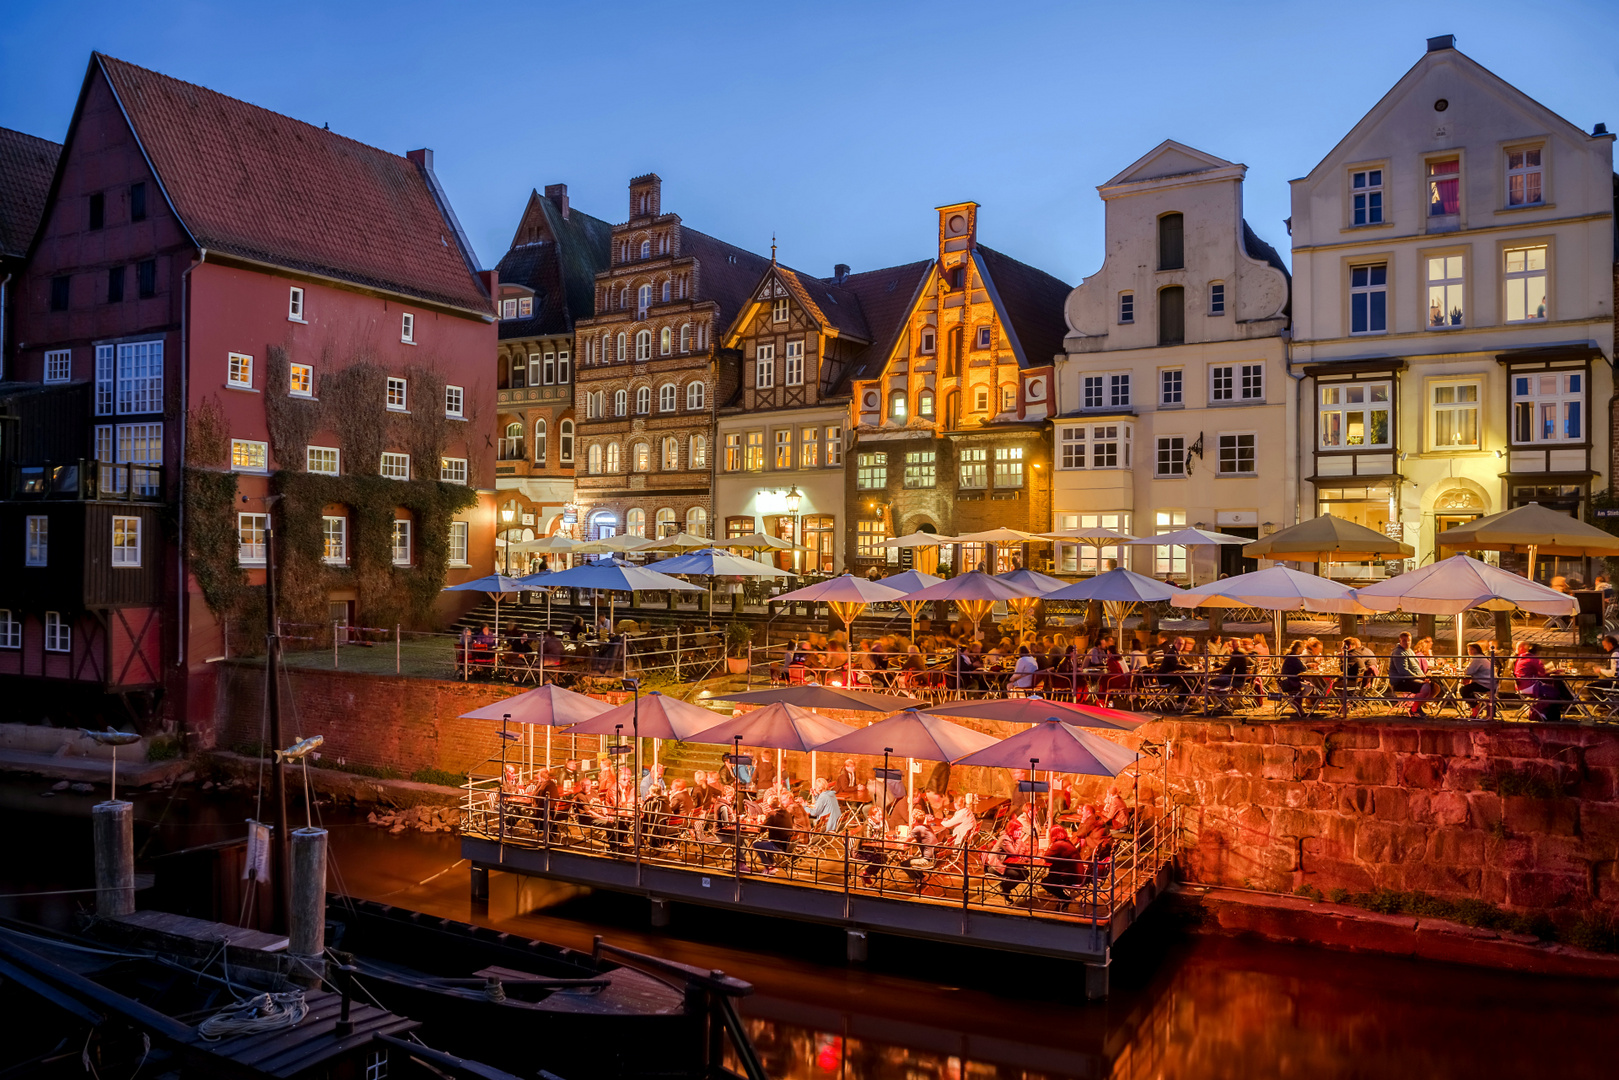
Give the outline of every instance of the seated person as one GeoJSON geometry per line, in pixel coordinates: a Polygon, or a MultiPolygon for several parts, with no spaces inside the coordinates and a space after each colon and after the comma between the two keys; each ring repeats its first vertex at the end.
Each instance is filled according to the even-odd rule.
{"type": "Polygon", "coordinates": [[[1388,676],[1389,690],[1396,694],[1416,694],[1422,687],[1423,673],[1411,644],[1411,633],[1401,632],[1391,655],[1388,676]]]}
{"type": "Polygon", "coordinates": [[[1462,698],[1470,704],[1469,718],[1476,718],[1482,708],[1487,707],[1497,689],[1497,677],[1493,659],[1487,655],[1481,643],[1474,642],[1467,645],[1468,660],[1464,673],[1464,679],[1459,691],[1462,698]]]}
{"type": "Polygon", "coordinates": [[[762,823],[763,835],[753,842],[753,848],[765,865],[767,874],[775,875],[776,871],[776,857],[787,852],[791,846],[793,829],[792,817],[778,799],[773,798],[769,801],[762,823]]]}
{"type": "Polygon", "coordinates": [[[874,884],[883,867],[890,861],[887,843],[888,832],[886,818],[880,805],[874,804],[868,809],[860,830],[861,838],[854,852],[854,857],[862,863],[860,871],[860,883],[869,887],[874,884]]]}
{"type": "Polygon", "coordinates": [[[866,788],[856,768],[855,761],[851,758],[845,760],[842,767],[834,774],[831,780],[833,791],[840,798],[852,800],[865,797],[866,788]]]}
{"type": "Polygon", "coordinates": [[[825,778],[818,777],[813,781],[812,788],[814,800],[808,811],[809,816],[820,831],[827,833],[835,833],[838,829],[842,818],[836,795],[825,778]]]}
{"type": "Polygon", "coordinates": [[[489,625],[483,625],[478,632],[471,636],[470,643],[471,655],[474,660],[492,660],[499,639],[491,631],[489,625]]]}
{"type": "Polygon", "coordinates": [[[509,641],[507,650],[514,655],[527,656],[534,652],[533,642],[529,634],[525,630],[509,641]]]}
{"type": "Polygon", "coordinates": [[[936,849],[938,842],[936,834],[926,821],[926,815],[919,811],[913,814],[906,840],[905,857],[903,863],[904,872],[908,875],[919,892],[925,886],[928,871],[934,866],[936,849]]]}
{"type": "Polygon", "coordinates": [[[1126,831],[1130,826],[1130,809],[1124,802],[1117,786],[1110,786],[1107,791],[1099,818],[1107,830],[1126,831]]]}
{"type": "Polygon", "coordinates": [[[540,643],[540,651],[542,659],[542,663],[548,666],[558,666],[562,663],[564,652],[563,642],[554,631],[547,630],[540,643]]]}
{"type": "Polygon", "coordinates": [[[1348,687],[1352,689],[1364,689],[1381,673],[1375,654],[1356,637],[1350,636],[1343,639],[1344,669],[1348,687]]]}
{"type": "Polygon", "coordinates": [[[948,830],[951,834],[953,843],[959,847],[964,846],[976,830],[977,822],[974,810],[975,798],[971,793],[964,793],[956,799],[954,809],[948,816],[944,816],[940,823],[941,830],[948,830]]]}
{"type": "Polygon", "coordinates": [[[1028,878],[1030,869],[1030,838],[1025,834],[1023,821],[1019,816],[1010,819],[988,852],[984,853],[983,861],[985,872],[1000,879],[999,888],[1004,898],[1010,900],[1017,885],[1028,878]]]}
{"type": "Polygon", "coordinates": [[[1041,887],[1065,907],[1071,902],[1073,891],[1082,883],[1079,869],[1080,851],[1069,840],[1067,830],[1060,826],[1053,826],[1050,831],[1044,854],[1048,868],[1041,887]]]}
{"type": "Polygon", "coordinates": [[[1231,694],[1241,691],[1246,685],[1252,674],[1253,664],[1252,656],[1240,641],[1233,641],[1229,654],[1209,682],[1209,687],[1220,697],[1223,709],[1226,700],[1231,694]]]}

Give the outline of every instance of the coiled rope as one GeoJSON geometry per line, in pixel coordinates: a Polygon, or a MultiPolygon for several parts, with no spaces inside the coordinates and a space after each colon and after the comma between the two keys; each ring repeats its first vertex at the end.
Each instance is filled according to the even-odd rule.
{"type": "Polygon", "coordinates": [[[233,1003],[199,1025],[198,1031],[203,1040],[214,1041],[228,1037],[265,1032],[294,1027],[308,1014],[308,1007],[301,989],[278,993],[264,993],[233,1003]]]}

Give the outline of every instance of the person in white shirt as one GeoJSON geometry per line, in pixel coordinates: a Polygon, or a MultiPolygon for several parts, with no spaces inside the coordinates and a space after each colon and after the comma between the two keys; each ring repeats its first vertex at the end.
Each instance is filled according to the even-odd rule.
{"type": "Polygon", "coordinates": [[[952,814],[941,821],[940,828],[951,831],[955,845],[962,846],[975,829],[977,822],[973,807],[975,797],[969,792],[959,797],[956,808],[952,814]]]}
{"type": "Polygon", "coordinates": [[[1036,676],[1039,669],[1038,662],[1026,645],[1019,647],[1013,675],[1009,681],[1008,688],[1026,691],[1034,689],[1036,676]]]}

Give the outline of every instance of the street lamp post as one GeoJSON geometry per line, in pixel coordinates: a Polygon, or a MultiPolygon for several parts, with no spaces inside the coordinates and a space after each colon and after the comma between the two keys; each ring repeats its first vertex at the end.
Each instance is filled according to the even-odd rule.
{"type": "MultiPolygon", "coordinates": [[[[785,498],[787,510],[793,517],[793,542],[796,548],[803,545],[799,538],[800,528],[799,510],[801,505],[802,495],[794,484],[790,489],[785,498]]],[[[801,552],[794,550],[794,569],[802,575],[803,569],[800,559],[801,552]]]]}
{"type": "Polygon", "coordinates": [[[515,517],[515,509],[511,507],[501,509],[500,514],[505,527],[502,530],[502,535],[505,540],[505,575],[510,576],[510,548],[511,544],[510,537],[512,523],[515,517]]]}

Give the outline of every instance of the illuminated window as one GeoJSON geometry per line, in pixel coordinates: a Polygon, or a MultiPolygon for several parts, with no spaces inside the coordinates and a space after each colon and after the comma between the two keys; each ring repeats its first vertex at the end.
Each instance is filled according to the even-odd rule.
{"type": "Polygon", "coordinates": [[[227,385],[239,388],[252,388],[252,372],[253,358],[249,355],[231,352],[228,356],[228,374],[227,385]]]}

